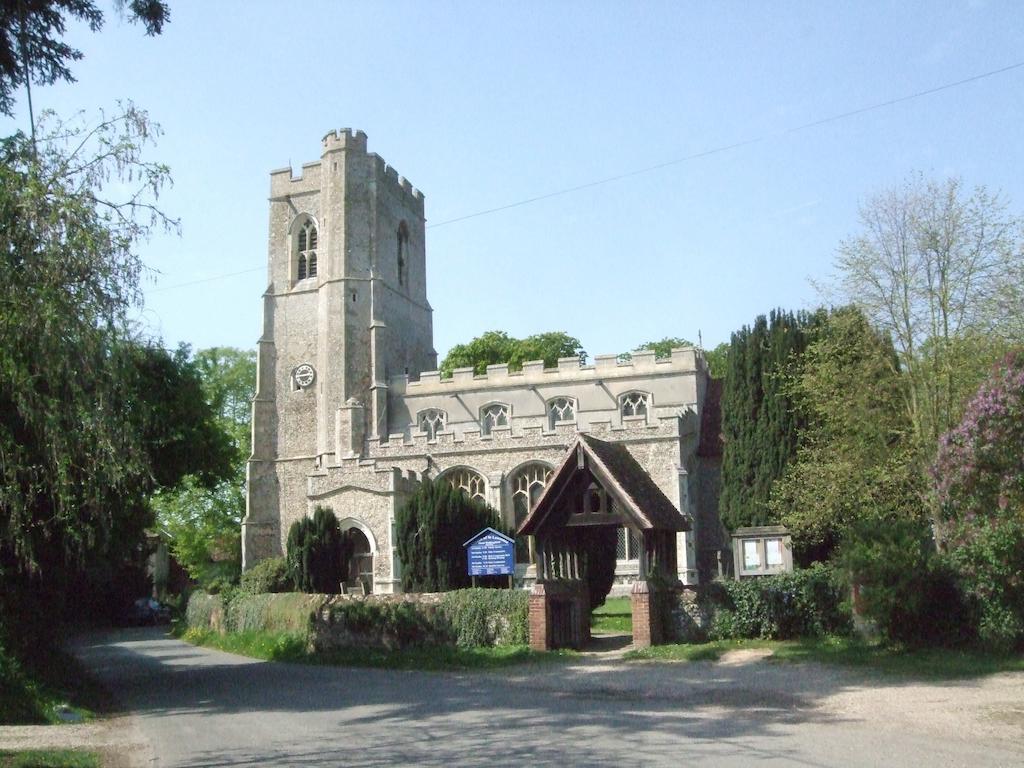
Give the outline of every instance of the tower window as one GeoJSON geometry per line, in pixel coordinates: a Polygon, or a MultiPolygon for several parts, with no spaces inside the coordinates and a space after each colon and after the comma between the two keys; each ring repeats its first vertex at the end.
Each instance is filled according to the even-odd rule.
{"type": "Polygon", "coordinates": [[[311,220],[307,220],[300,228],[297,234],[296,245],[296,279],[301,280],[314,277],[318,274],[317,255],[318,235],[316,226],[311,220]]]}

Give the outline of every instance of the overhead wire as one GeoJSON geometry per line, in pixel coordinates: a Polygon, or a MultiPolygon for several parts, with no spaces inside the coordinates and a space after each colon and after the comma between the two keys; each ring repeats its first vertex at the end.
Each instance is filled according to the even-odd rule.
{"type": "MultiPolygon", "coordinates": [[[[1024,67],[1024,60],[1009,65],[930,88],[832,115],[778,131],[764,133],[758,136],[714,147],[651,165],[549,192],[426,225],[428,230],[496,213],[607,184],[699,159],[760,143],[770,139],[789,135],[945,91],[1019,69],[1024,67]]],[[[175,289],[265,270],[265,265],[255,268],[203,278],[187,282],[150,289],[149,293],[175,289]]]]}

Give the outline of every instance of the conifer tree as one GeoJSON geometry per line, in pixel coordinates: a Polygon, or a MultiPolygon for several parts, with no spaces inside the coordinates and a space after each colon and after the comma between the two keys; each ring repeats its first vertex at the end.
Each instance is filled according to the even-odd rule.
{"type": "Polygon", "coordinates": [[[795,454],[801,419],[785,391],[785,369],[798,359],[807,345],[809,336],[821,321],[822,313],[796,313],[773,310],[768,317],[759,316],[751,327],[746,326],[732,335],[728,356],[728,368],[722,402],[722,424],[724,443],[720,505],[722,520],[729,529],[778,522],[768,506],[772,486],[795,454]]]}

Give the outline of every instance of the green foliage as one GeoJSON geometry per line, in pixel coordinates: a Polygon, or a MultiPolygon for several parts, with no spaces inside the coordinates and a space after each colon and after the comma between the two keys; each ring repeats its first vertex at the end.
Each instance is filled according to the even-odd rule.
{"type": "Polygon", "coordinates": [[[812,331],[822,320],[823,313],[793,313],[776,310],[767,319],[760,315],[751,327],[745,327],[732,335],[722,402],[722,425],[724,444],[720,506],[723,523],[730,528],[778,523],[778,514],[767,507],[772,487],[795,455],[798,435],[803,425],[802,417],[793,407],[785,388],[785,369],[795,363],[806,347],[812,331]]]}
{"type": "Polygon", "coordinates": [[[498,526],[498,514],[482,502],[468,498],[464,493],[443,479],[424,478],[419,488],[400,509],[396,516],[396,533],[398,554],[402,564],[402,587],[405,592],[438,592],[470,586],[471,581],[467,571],[467,556],[463,544],[484,528],[498,526]]]}
{"type": "Polygon", "coordinates": [[[296,589],[308,593],[333,594],[340,592],[340,584],[346,577],[352,550],[348,537],[343,537],[336,517],[332,510],[317,506],[312,518],[305,517],[292,524],[287,540],[286,559],[288,572],[296,589]]]}
{"type": "Polygon", "coordinates": [[[442,596],[440,611],[458,647],[499,646],[522,645],[528,643],[528,593],[523,590],[466,589],[447,592],[442,596]]]}
{"type": "Polygon", "coordinates": [[[723,342],[711,350],[705,350],[705,358],[708,364],[710,376],[717,379],[721,379],[726,377],[728,370],[728,357],[731,344],[727,342],[723,342]]]}
{"type": "Polygon", "coordinates": [[[904,408],[898,361],[889,339],[873,329],[859,309],[848,307],[832,311],[809,335],[811,340],[803,354],[786,369],[785,393],[806,421],[799,433],[797,455],[771,489],[769,509],[792,532],[795,553],[800,563],[827,558],[847,530],[857,519],[910,519],[924,515],[922,478],[915,465],[911,437],[911,427],[904,408]]]}
{"type": "Polygon", "coordinates": [[[102,763],[98,753],[91,751],[73,749],[37,750],[21,750],[16,752],[0,750],[0,768],[101,768],[102,763]]]}
{"type": "Polygon", "coordinates": [[[658,341],[652,341],[646,342],[636,347],[633,351],[640,351],[651,350],[655,352],[656,359],[663,359],[671,357],[671,351],[676,348],[687,347],[692,347],[694,343],[680,337],[666,337],[658,341]]]}
{"type": "Polygon", "coordinates": [[[436,644],[447,636],[446,630],[438,623],[436,611],[411,602],[375,602],[360,600],[352,600],[330,606],[330,622],[354,636],[351,643],[363,647],[381,646],[394,649],[436,644]]]}
{"type": "Polygon", "coordinates": [[[559,358],[572,356],[584,359],[586,355],[579,340],[562,332],[549,332],[533,335],[523,339],[517,339],[502,331],[489,331],[467,343],[453,346],[440,365],[441,377],[450,377],[456,368],[472,367],[477,375],[485,374],[487,365],[508,364],[511,371],[520,370],[525,361],[543,360],[546,367],[555,367],[559,358]]]}
{"type": "Polygon", "coordinates": [[[286,558],[278,557],[263,560],[242,574],[240,580],[240,589],[249,594],[289,592],[294,585],[289,574],[286,558]]]}
{"type": "MultiPolygon", "coordinates": [[[[69,20],[77,21],[95,32],[103,26],[103,14],[92,0],[35,0],[16,3],[5,3],[0,11],[0,113],[13,116],[14,92],[28,81],[37,85],[49,85],[58,81],[75,82],[69,67],[70,62],[82,59],[82,53],[62,40],[69,20]]],[[[164,0],[127,0],[129,19],[143,23],[147,35],[158,35],[171,14],[164,0]]],[[[124,9],[126,0],[115,0],[115,7],[124,9]]]]}
{"type": "Polygon", "coordinates": [[[962,644],[973,639],[973,621],[949,563],[936,555],[928,525],[920,520],[897,520],[881,521],[866,519],[854,523],[838,555],[838,563],[859,593],[860,608],[864,616],[876,625],[881,635],[888,643],[912,647],[962,644]]]}
{"type": "Polygon", "coordinates": [[[197,425],[195,404],[160,401],[176,384],[188,385],[188,375],[170,354],[134,341],[128,315],[139,294],[140,261],[134,247],[157,226],[176,227],[155,206],[156,197],[169,178],[166,167],[143,160],[143,148],[158,132],[144,113],[129,106],[92,128],[79,121],[50,126],[45,118],[37,148],[21,133],[0,142],[0,568],[4,581],[0,610],[9,613],[19,594],[31,594],[34,610],[48,611],[53,622],[68,605],[67,594],[96,594],[100,576],[139,556],[144,529],[151,521],[144,499],[158,484],[173,482],[182,468],[198,472],[207,457],[181,450],[197,425]],[[110,199],[105,193],[123,193],[123,199],[110,199]]]}
{"type": "Polygon", "coordinates": [[[957,532],[949,557],[976,618],[978,639],[987,647],[1002,652],[1017,650],[1024,646],[1024,520],[1017,516],[1009,515],[980,524],[964,523],[963,527],[971,530],[957,532]]]}
{"type": "Polygon", "coordinates": [[[810,568],[777,575],[734,581],[715,582],[712,586],[708,600],[714,608],[713,622],[709,633],[713,639],[736,639],[747,638],[782,639],[843,634],[850,631],[850,617],[843,604],[846,590],[844,585],[833,570],[820,563],[810,568]]]}
{"type": "Polygon", "coordinates": [[[255,388],[255,353],[249,350],[218,348],[201,350],[192,356],[185,347],[178,354],[184,356],[200,387],[193,395],[194,400],[205,405],[213,414],[211,421],[228,440],[227,470],[216,474],[219,480],[214,483],[203,482],[201,476],[189,475],[173,487],[160,491],[150,500],[159,525],[170,533],[172,554],[201,588],[209,590],[216,584],[237,582],[241,564],[240,526],[245,507],[244,489],[246,461],[250,452],[251,399],[255,388]]]}

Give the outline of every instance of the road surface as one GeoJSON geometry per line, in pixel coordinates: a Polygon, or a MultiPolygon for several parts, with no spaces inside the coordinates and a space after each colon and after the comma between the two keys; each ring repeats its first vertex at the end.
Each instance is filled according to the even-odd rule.
{"type": "Polygon", "coordinates": [[[557,662],[484,673],[429,673],[312,666],[263,662],[192,646],[166,636],[160,629],[141,629],[88,636],[77,641],[75,652],[130,712],[148,746],[134,761],[159,766],[520,765],[878,766],[1024,766],[1024,675],[1000,675],[986,680],[935,684],[893,683],[815,665],[777,664],[743,657],[733,663],[641,664],[588,656],[570,663],[557,662]]]}

